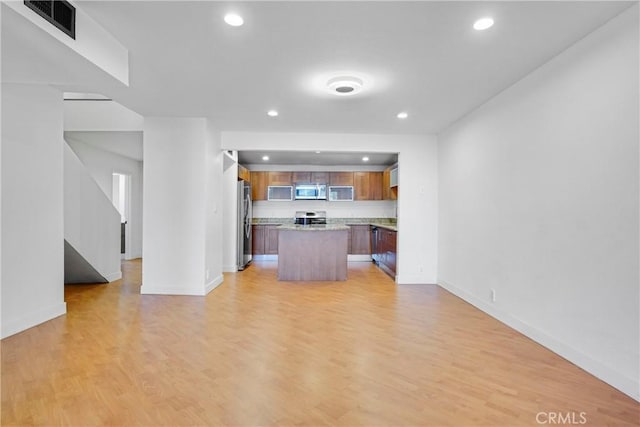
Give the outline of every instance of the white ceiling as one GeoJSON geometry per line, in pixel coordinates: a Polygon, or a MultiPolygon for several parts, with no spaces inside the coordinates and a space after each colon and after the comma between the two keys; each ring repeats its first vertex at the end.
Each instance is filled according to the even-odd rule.
{"type": "Polygon", "coordinates": [[[634,3],[607,1],[498,2],[304,1],[213,2],[209,1],[81,1],[75,3],[107,29],[130,51],[130,87],[125,87],[58,43],[2,5],[2,81],[49,83],[68,91],[101,93],[143,115],[210,117],[222,131],[369,133],[437,133],[524,76],[634,3]],[[339,70],[354,70],[369,74],[375,82],[372,91],[349,98],[320,95],[310,90],[310,81],[319,74],[339,70]],[[481,33],[472,29],[473,20],[489,14],[497,21],[493,28],[481,33]],[[232,9],[245,17],[245,26],[234,28],[225,24],[222,16],[232,9]],[[395,117],[401,109],[411,114],[404,122],[395,117]],[[267,117],[266,110],[276,108],[281,114],[276,118],[267,117]]]}
{"type": "Polygon", "coordinates": [[[168,1],[80,1],[79,5],[130,50],[130,88],[116,86],[97,90],[143,115],[211,117],[221,130],[296,132],[436,133],[518,80],[632,4],[612,1],[494,2],[391,2],[365,1],[319,2],[265,1],[254,2],[168,1]],[[338,70],[354,70],[369,74],[374,80],[373,90],[350,98],[319,95],[310,90],[310,81],[318,74],[338,70]],[[474,19],[490,14],[496,20],[494,27],[484,32],[472,30],[474,19]],[[245,26],[235,28],[224,24],[223,15],[232,10],[244,15],[245,26]],[[270,118],[264,113],[273,107],[280,111],[279,118],[270,118]],[[409,111],[409,118],[401,122],[395,116],[401,110],[409,111]]]}

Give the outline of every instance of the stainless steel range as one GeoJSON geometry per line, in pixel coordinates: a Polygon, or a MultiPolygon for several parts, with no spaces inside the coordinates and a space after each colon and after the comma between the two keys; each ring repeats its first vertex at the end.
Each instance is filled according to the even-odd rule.
{"type": "Polygon", "coordinates": [[[311,225],[326,224],[326,211],[296,211],[295,216],[295,224],[304,225],[311,225]]]}

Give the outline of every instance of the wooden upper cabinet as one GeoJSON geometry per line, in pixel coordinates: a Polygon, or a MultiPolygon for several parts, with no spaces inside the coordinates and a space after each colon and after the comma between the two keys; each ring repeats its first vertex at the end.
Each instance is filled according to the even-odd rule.
{"type": "Polygon", "coordinates": [[[383,172],[369,172],[369,200],[382,200],[383,186],[383,172]]]}
{"type": "Polygon", "coordinates": [[[329,173],[327,172],[311,172],[311,177],[310,179],[312,184],[328,184],[329,182],[329,173]]]}
{"type": "Polygon", "coordinates": [[[269,172],[257,171],[250,171],[250,179],[252,190],[252,200],[267,200],[268,173],[269,172]]]}
{"type": "Polygon", "coordinates": [[[336,186],[354,186],[354,172],[329,172],[329,184],[336,186]]]}
{"type": "Polygon", "coordinates": [[[369,172],[353,172],[354,200],[370,200],[370,177],[369,172]]]}
{"type": "Polygon", "coordinates": [[[329,172],[314,172],[306,171],[308,172],[299,171],[297,172],[292,172],[292,184],[329,184],[329,172]]]}
{"type": "Polygon", "coordinates": [[[270,171],[268,174],[268,185],[273,186],[292,185],[292,172],[288,172],[270,171]]]}
{"type": "Polygon", "coordinates": [[[397,187],[392,188],[390,187],[391,177],[391,166],[383,171],[382,192],[382,196],[383,200],[397,200],[397,187]]]}
{"type": "Polygon", "coordinates": [[[382,200],[383,184],[383,172],[368,172],[354,172],[354,200],[382,200]]]}
{"type": "Polygon", "coordinates": [[[249,170],[241,165],[238,165],[238,180],[244,180],[250,182],[251,180],[251,174],[249,170]]]}
{"type": "Polygon", "coordinates": [[[292,172],[292,183],[295,184],[310,184],[311,182],[311,172],[292,172]]]}

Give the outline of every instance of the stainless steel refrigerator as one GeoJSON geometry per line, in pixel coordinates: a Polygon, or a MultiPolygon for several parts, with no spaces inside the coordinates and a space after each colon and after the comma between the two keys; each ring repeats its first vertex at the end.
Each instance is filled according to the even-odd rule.
{"type": "Polygon", "coordinates": [[[244,270],[252,260],[252,212],[251,185],[246,181],[242,180],[238,182],[238,216],[237,249],[237,270],[244,270]]]}

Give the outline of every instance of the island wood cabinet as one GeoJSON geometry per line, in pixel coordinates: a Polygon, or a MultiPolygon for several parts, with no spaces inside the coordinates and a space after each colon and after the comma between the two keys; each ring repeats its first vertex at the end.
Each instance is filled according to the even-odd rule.
{"type": "Polygon", "coordinates": [[[347,279],[348,265],[348,228],[343,225],[335,225],[317,229],[299,228],[293,225],[281,227],[279,230],[277,280],[294,281],[342,281],[347,279]]]}
{"type": "Polygon", "coordinates": [[[278,253],[278,232],[277,228],[279,225],[270,224],[268,225],[252,225],[252,255],[272,255],[278,253]]]}

